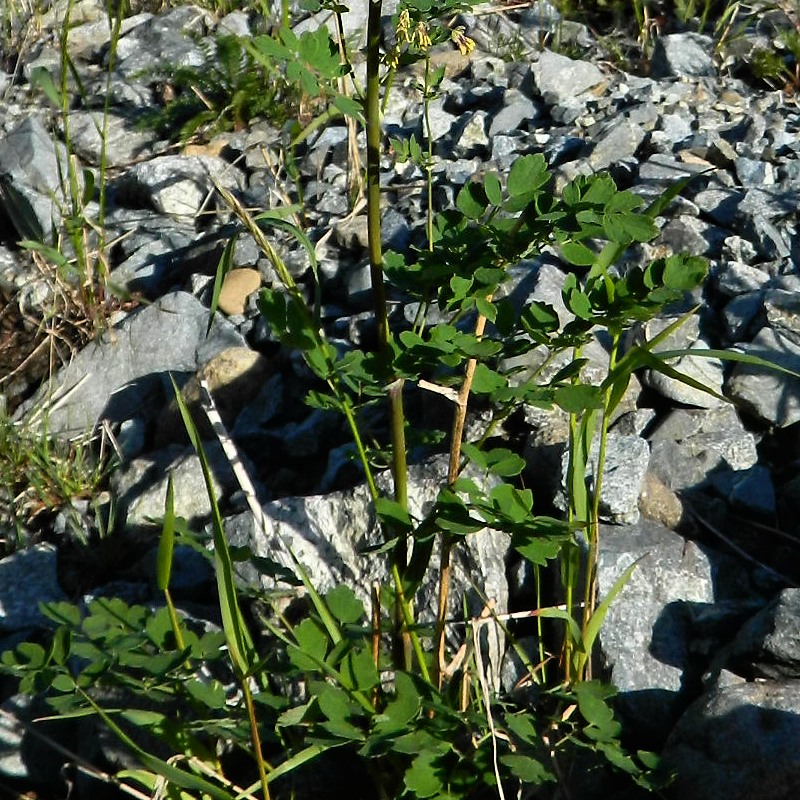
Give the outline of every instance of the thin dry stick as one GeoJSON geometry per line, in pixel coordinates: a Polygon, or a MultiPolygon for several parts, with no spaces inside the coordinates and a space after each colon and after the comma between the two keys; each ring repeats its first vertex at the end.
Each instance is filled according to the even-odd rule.
{"type": "MultiPolygon", "coordinates": [[[[445,533],[442,538],[439,581],[438,608],[435,639],[436,653],[435,667],[437,678],[437,684],[441,689],[442,679],[442,671],[445,667],[445,626],[452,570],[451,559],[453,539],[445,533]]],[[[452,485],[457,479],[460,468],[462,440],[465,424],[469,397],[477,365],[477,359],[471,358],[467,364],[463,383],[455,401],[456,405],[452,431],[447,485],[452,485]]],[[[480,340],[484,334],[487,318],[480,313],[475,326],[475,337],[480,340]]],[[[486,299],[491,302],[491,295],[486,299]]]]}
{"type": "Polygon", "coordinates": [[[481,628],[493,622],[491,605],[487,605],[482,611],[480,617],[471,621],[476,666],[479,684],[481,689],[487,721],[492,742],[494,772],[497,782],[497,789],[500,800],[506,800],[499,768],[498,743],[499,735],[495,728],[491,708],[491,698],[487,673],[487,668],[484,663],[480,640],[480,632],[481,628]]]}
{"type": "MultiPolygon", "coordinates": [[[[201,379],[199,384],[201,391],[201,405],[210,425],[220,444],[240,487],[245,495],[247,502],[256,524],[265,535],[276,533],[264,513],[259,502],[252,482],[242,462],[235,444],[228,434],[214,401],[209,385],[205,379],[201,379]]],[[[293,573],[293,564],[289,555],[280,551],[275,555],[283,567],[293,573]]],[[[278,537],[279,542],[283,545],[282,539],[278,537]]]]}

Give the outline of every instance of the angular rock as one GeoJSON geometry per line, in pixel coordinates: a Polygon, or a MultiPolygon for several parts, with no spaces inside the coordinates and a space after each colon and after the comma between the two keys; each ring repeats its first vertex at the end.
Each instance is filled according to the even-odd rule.
{"type": "MultiPolygon", "coordinates": [[[[643,482],[647,471],[650,453],[648,443],[637,435],[621,435],[611,431],[607,437],[602,486],[600,496],[600,516],[604,521],[622,525],[636,524],[639,519],[638,501],[643,482]]],[[[586,477],[592,483],[596,473],[599,448],[597,437],[592,443],[586,477]]],[[[566,485],[569,455],[566,451],[562,457],[562,486],[566,485]]],[[[565,500],[561,499],[561,507],[566,508],[565,500]]]]}
{"type": "Polygon", "coordinates": [[[123,203],[132,207],[149,206],[161,213],[182,217],[194,218],[203,210],[214,192],[215,181],[229,190],[242,189],[243,182],[239,169],[220,158],[209,156],[164,155],[135,165],[116,181],[114,185],[123,203]]]}
{"type": "Polygon", "coordinates": [[[89,344],[65,367],[55,375],[49,387],[45,386],[26,410],[35,409],[49,398],[60,398],[47,417],[48,431],[53,435],[70,436],[91,430],[99,420],[121,421],[146,413],[148,403],[168,388],[168,372],[194,372],[199,365],[217,353],[231,346],[246,346],[243,338],[229,322],[217,315],[207,338],[209,312],[195,297],[183,292],[166,295],[158,301],[134,312],[96,341],[89,344]]]}
{"type": "MultiPolygon", "coordinates": [[[[705,408],[713,408],[723,402],[719,397],[722,392],[724,376],[722,362],[717,358],[694,357],[688,355],[669,360],[668,365],[683,375],[716,393],[717,397],[696,387],[687,384],[678,379],[652,369],[645,372],[644,383],[666,398],[681,404],[705,408]]],[[[676,350],[706,350],[710,349],[700,336],[699,320],[697,316],[693,316],[652,349],[654,353],[676,350]]],[[[665,317],[653,320],[645,325],[645,335],[647,340],[652,340],[678,319],[677,317],[665,317]]]]}
{"type": "Polygon", "coordinates": [[[39,609],[39,603],[61,601],[67,599],[58,582],[57,575],[57,554],[53,545],[39,544],[25,550],[19,551],[0,560],[0,632],[5,633],[39,627],[45,625],[45,619],[39,609]]]}
{"type": "Polygon", "coordinates": [[[674,491],[700,486],[711,473],[746,470],[755,465],[758,459],[755,438],[743,426],[732,406],[727,404],[717,408],[706,410],[676,409],[669,414],[650,437],[651,445],[650,468],[667,487],[674,491]]]}
{"type": "Polygon", "coordinates": [[[530,68],[537,90],[548,105],[568,105],[574,102],[580,95],[604,81],[606,77],[595,65],[585,61],[577,61],[544,49],[530,68]]]}
{"type": "Polygon", "coordinates": [[[599,137],[589,157],[589,162],[595,170],[603,170],[622,160],[634,157],[638,149],[646,137],[646,133],[642,127],[625,119],[616,122],[599,137]]]}
{"type": "Polygon", "coordinates": [[[678,77],[713,77],[716,73],[713,61],[714,43],[711,37],[689,32],[671,34],[656,37],[652,56],[650,73],[653,78],[678,77]]]}
{"type": "MultiPolygon", "coordinates": [[[[755,416],[778,427],[786,427],[800,420],[800,377],[779,372],[762,367],[740,363],[736,365],[727,383],[727,393],[734,400],[740,403],[755,416]]],[[[791,371],[796,374],[800,372],[800,341],[794,337],[765,326],[745,348],[746,352],[791,371]]]]}
{"type": "Polygon", "coordinates": [[[691,699],[687,690],[700,667],[693,664],[689,647],[692,604],[712,604],[715,599],[715,555],[652,521],[643,520],[634,526],[617,527],[601,526],[597,575],[599,598],[606,596],[626,569],[638,561],[637,567],[609,609],[600,637],[600,646],[612,683],[619,689],[618,708],[643,743],[663,740],[679,714],[691,699]]]}
{"type": "Polygon", "coordinates": [[[800,638],[797,633],[800,628],[800,588],[783,589],[773,601],[744,624],[728,647],[719,653],[711,669],[712,677],[725,669],[750,679],[771,679],[776,680],[800,678],[800,638]]]}
{"type": "MultiPolygon", "coordinates": [[[[128,528],[153,527],[164,517],[169,474],[172,475],[174,490],[174,513],[190,522],[207,521],[212,511],[199,458],[193,450],[173,445],[162,450],[152,452],[131,462],[115,473],[112,484],[119,503],[118,514],[128,528]]],[[[206,441],[203,446],[209,463],[215,495],[218,502],[224,503],[225,499],[239,487],[227,458],[216,441],[206,441]]]]}
{"type": "Polygon", "coordinates": [[[678,776],[670,791],[682,800],[707,800],[712,797],[730,800],[793,800],[800,789],[800,758],[796,745],[800,732],[800,680],[749,683],[719,688],[698,699],[683,716],[671,734],[663,755],[664,766],[675,771],[678,776]]]}
{"type": "MultiPolygon", "coordinates": [[[[249,547],[255,555],[287,564],[286,546],[291,548],[306,570],[314,586],[323,593],[340,584],[350,586],[368,607],[371,588],[375,581],[385,583],[388,579],[386,554],[364,554],[365,548],[378,544],[381,540],[369,493],[365,484],[352,489],[324,495],[285,498],[268,503],[263,508],[271,530],[262,531],[257,528],[249,512],[225,520],[225,531],[232,545],[249,547]]],[[[510,542],[506,535],[487,530],[477,534],[466,536],[454,551],[453,591],[450,598],[450,609],[454,618],[463,618],[463,604],[465,597],[469,614],[480,614],[484,602],[471,586],[479,586],[483,596],[495,599],[497,612],[507,609],[509,595],[504,563],[510,542]]],[[[409,469],[409,504],[412,517],[420,518],[431,508],[447,470],[445,459],[439,458],[409,469]]],[[[429,572],[417,596],[417,605],[424,620],[433,620],[436,607],[436,576],[429,572]]],[[[245,583],[256,588],[272,588],[273,581],[245,564],[236,568],[245,583]]]]}
{"type": "Polygon", "coordinates": [[[100,111],[76,110],[69,115],[69,124],[72,146],[84,161],[95,166],[99,166],[103,157],[107,168],[123,167],[152,155],[154,149],[159,147],[157,137],[153,131],[142,130],[137,124],[137,118],[133,115],[110,111],[107,117],[100,111]],[[105,150],[102,149],[105,137],[105,150]]]}
{"type": "Polygon", "coordinates": [[[61,213],[57,199],[63,195],[60,176],[66,170],[67,158],[64,145],[56,145],[54,139],[38,116],[28,116],[21,121],[0,140],[0,199],[20,238],[52,241],[52,229],[60,227],[61,213]]]}

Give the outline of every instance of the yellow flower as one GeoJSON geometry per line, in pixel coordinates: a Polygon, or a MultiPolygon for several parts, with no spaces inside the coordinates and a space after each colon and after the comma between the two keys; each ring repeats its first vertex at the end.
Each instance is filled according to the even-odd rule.
{"type": "Polygon", "coordinates": [[[409,12],[406,8],[400,12],[397,23],[397,37],[398,43],[410,43],[411,39],[410,32],[411,22],[409,12]]]}
{"type": "Polygon", "coordinates": [[[418,47],[422,50],[426,50],[431,47],[432,41],[429,34],[429,30],[427,24],[424,22],[420,21],[416,27],[415,33],[413,38],[415,39],[418,47]]]}
{"type": "Polygon", "coordinates": [[[475,48],[475,42],[469,37],[465,35],[465,30],[463,26],[459,26],[451,30],[451,38],[463,56],[469,55],[475,48]]]}
{"type": "Polygon", "coordinates": [[[384,56],[384,63],[391,69],[397,69],[399,63],[400,53],[399,48],[395,48],[390,51],[386,52],[384,56]]]}

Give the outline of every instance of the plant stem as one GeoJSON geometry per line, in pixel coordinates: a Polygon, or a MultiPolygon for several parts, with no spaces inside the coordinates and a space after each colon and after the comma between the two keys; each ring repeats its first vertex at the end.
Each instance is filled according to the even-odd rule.
{"type": "Polygon", "coordinates": [[[270,795],[266,768],[261,747],[261,742],[256,717],[253,697],[249,686],[247,677],[243,677],[241,683],[242,688],[248,713],[252,743],[264,800],[270,800],[270,795]]]}
{"type": "Polygon", "coordinates": [[[367,195],[368,243],[373,305],[378,331],[379,349],[386,351],[389,340],[389,327],[385,288],[383,274],[381,232],[380,159],[381,136],[380,115],[380,31],[382,0],[370,0],[368,11],[367,40],[366,125],[367,153],[367,195]]]}
{"type": "MultiPolygon", "coordinates": [[[[599,553],[599,528],[600,504],[606,456],[609,422],[609,400],[614,388],[610,385],[605,394],[603,411],[601,419],[597,465],[595,471],[591,512],[587,529],[589,545],[584,591],[584,604],[582,629],[585,630],[595,610],[597,595],[597,564],[599,553]]],[[[609,360],[608,374],[612,374],[617,362],[621,338],[620,334],[613,332],[609,360]]],[[[591,680],[591,660],[589,657],[587,664],[585,678],[591,680]]]]}
{"type": "MultiPolygon", "coordinates": [[[[442,683],[442,670],[444,666],[445,628],[452,570],[451,557],[454,540],[453,535],[442,533],[439,577],[438,606],[435,634],[435,652],[434,667],[438,688],[442,683]]],[[[452,428],[447,485],[452,485],[457,479],[460,469],[462,444],[469,397],[478,360],[472,357],[467,363],[464,378],[456,402],[452,428]]],[[[475,326],[475,338],[482,339],[487,321],[484,315],[479,314],[475,326]]],[[[491,301],[491,295],[487,299],[491,301]]]]}
{"type": "Polygon", "coordinates": [[[425,132],[427,150],[425,167],[427,187],[427,214],[426,229],[429,251],[433,251],[433,182],[432,177],[433,155],[433,143],[430,119],[430,53],[426,50],[424,64],[424,96],[423,101],[425,132]]]}

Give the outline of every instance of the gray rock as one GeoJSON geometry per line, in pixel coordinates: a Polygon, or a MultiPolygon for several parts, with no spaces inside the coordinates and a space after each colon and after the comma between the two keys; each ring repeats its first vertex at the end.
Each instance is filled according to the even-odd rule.
{"type": "Polygon", "coordinates": [[[768,325],[775,331],[800,343],[800,298],[795,290],[776,288],[771,288],[764,293],[764,306],[768,325]]]}
{"type": "Polygon", "coordinates": [[[717,188],[709,188],[696,194],[693,199],[697,206],[715,222],[720,225],[727,227],[732,227],[736,219],[739,208],[743,201],[743,195],[741,191],[733,189],[717,188]]]}
{"type": "MultiPolygon", "coordinates": [[[[649,447],[646,441],[638,436],[618,434],[612,431],[607,438],[603,479],[600,497],[600,515],[604,521],[622,525],[636,524],[639,520],[638,500],[645,476],[647,472],[649,459],[649,447]]],[[[596,472],[599,449],[599,441],[596,437],[592,444],[586,478],[593,484],[596,472]]],[[[566,451],[562,457],[562,487],[566,486],[569,455],[566,451]]],[[[559,507],[565,508],[566,504],[562,494],[559,507]]],[[[555,500],[559,505],[559,497],[555,500]]]]}
{"type": "Polygon", "coordinates": [[[645,139],[646,133],[642,127],[625,119],[614,123],[598,137],[596,144],[589,157],[589,162],[595,170],[604,170],[613,164],[635,156],[638,149],[645,139]]]}
{"type": "Polygon", "coordinates": [[[713,273],[713,278],[716,290],[727,297],[732,297],[757,291],[764,287],[770,278],[768,273],[756,267],[736,261],[723,261],[713,273]]]}
{"type": "Polygon", "coordinates": [[[112,111],[104,119],[104,112],[78,110],[69,114],[69,126],[72,144],[75,151],[88,163],[99,166],[103,155],[103,134],[105,138],[105,164],[110,168],[126,166],[137,160],[150,156],[157,145],[157,138],[154,132],[140,129],[135,117],[112,111]]]}
{"type": "Polygon", "coordinates": [[[692,137],[693,131],[691,122],[685,115],[674,113],[669,113],[661,115],[658,130],[653,133],[652,137],[652,141],[666,144],[669,151],[692,137]]]}
{"type": "Polygon", "coordinates": [[[490,137],[501,134],[519,130],[534,121],[539,116],[539,112],[533,101],[517,90],[510,89],[505,92],[502,109],[492,115],[488,133],[490,137]]]}
{"type": "Polygon", "coordinates": [[[776,512],[776,499],[775,490],[770,471],[766,466],[758,464],[746,470],[713,474],[709,478],[709,485],[726,500],[733,510],[738,510],[771,518],[776,512]]]}
{"type": "MultiPolygon", "coordinates": [[[[800,420],[800,377],[746,364],[737,364],[727,383],[727,392],[731,398],[740,403],[759,418],[778,427],[785,427],[800,420]]],[[[765,326],[745,348],[746,352],[796,373],[800,373],[800,342],[795,337],[765,326]]]]}
{"type": "Polygon", "coordinates": [[[222,159],[211,156],[192,156],[168,155],[157,157],[133,166],[113,184],[126,203],[134,207],[142,205],[150,206],[162,214],[193,218],[202,210],[213,210],[207,205],[214,192],[214,183],[217,182],[229,190],[242,189],[243,180],[239,169],[222,159]]]}
{"type": "Polygon", "coordinates": [[[688,253],[714,258],[719,256],[727,233],[724,229],[687,214],[682,214],[670,220],[662,229],[658,242],[668,246],[673,253],[688,253]]]}
{"type": "Polygon", "coordinates": [[[680,490],[700,486],[712,472],[746,470],[755,465],[758,459],[755,438],[743,426],[732,406],[727,404],[716,408],[705,410],[675,409],[670,413],[651,436],[651,454],[650,467],[660,480],[672,490],[680,490]]]}
{"type": "Polygon", "coordinates": [[[45,624],[45,619],[39,610],[39,603],[61,601],[67,599],[60,587],[57,577],[57,554],[55,548],[50,545],[40,544],[25,550],[16,552],[0,560],[0,631],[5,633],[39,627],[45,624]]]}
{"type": "Polygon", "coordinates": [[[738,178],[744,188],[754,188],[776,184],[773,165],[768,162],[740,156],[735,160],[735,167],[738,178]]]}
{"type": "MultiPolygon", "coordinates": [[[[118,514],[128,527],[153,527],[164,517],[168,478],[171,473],[174,485],[174,504],[175,514],[191,523],[207,520],[211,513],[211,507],[199,459],[193,450],[174,445],[136,459],[114,473],[112,485],[119,504],[118,514]]],[[[222,501],[239,488],[227,459],[216,441],[204,442],[204,450],[209,461],[215,493],[218,501],[222,501]]]]}
{"type": "MultiPolygon", "coordinates": [[[[644,377],[644,383],[665,397],[678,403],[704,408],[712,408],[717,406],[723,401],[715,396],[655,370],[647,370],[644,377]]],[[[687,355],[669,360],[668,365],[688,378],[713,391],[720,396],[722,392],[724,375],[722,362],[718,359],[687,355]]],[[[656,353],[674,350],[706,350],[710,349],[700,336],[698,316],[694,316],[652,349],[656,353]]],[[[666,317],[653,320],[645,325],[645,335],[647,340],[651,340],[676,321],[679,317],[666,317]]]]}
{"type": "MultiPolygon", "coordinates": [[[[231,544],[249,546],[254,554],[281,563],[286,563],[286,548],[290,547],[321,594],[340,584],[349,585],[369,608],[371,586],[375,581],[386,583],[388,576],[385,555],[365,554],[364,549],[382,541],[366,485],[360,485],[353,489],[317,496],[285,498],[268,503],[263,508],[270,527],[268,531],[258,530],[249,512],[225,520],[226,533],[231,544]]],[[[464,538],[453,554],[454,578],[450,607],[453,618],[463,619],[463,603],[466,598],[469,615],[479,614],[483,607],[481,596],[495,599],[498,613],[507,609],[509,595],[504,563],[510,542],[505,535],[487,530],[464,538]],[[481,587],[479,593],[471,587],[481,587]]],[[[439,458],[411,468],[409,478],[409,505],[412,516],[419,519],[431,508],[446,472],[446,459],[439,458]]],[[[424,582],[417,599],[422,619],[432,621],[436,609],[436,577],[433,569],[424,582]]],[[[272,579],[258,574],[248,565],[237,568],[244,583],[259,589],[273,587],[272,579]]],[[[382,482],[386,489],[387,477],[383,476],[382,482]]]]}
{"type": "Polygon", "coordinates": [[[470,158],[477,155],[484,155],[490,144],[490,139],[487,134],[488,118],[488,112],[479,110],[465,115],[464,121],[459,121],[458,130],[454,137],[454,154],[460,158],[470,158]]]}
{"type": "Polygon", "coordinates": [[[547,105],[568,105],[575,101],[581,94],[603,82],[606,77],[595,65],[585,61],[577,61],[553,52],[546,50],[540,54],[538,60],[530,67],[535,85],[547,105]]]}
{"type": "Polygon", "coordinates": [[[600,635],[600,646],[612,682],[619,690],[618,709],[646,741],[657,741],[665,737],[679,712],[688,704],[687,681],[694,669],[689,649],[691,604],[713,604],[715,597],[713,560],[694,543],[651,521],[643,520],[638,525],[622,527],[601,526],[597,579],[600,599],[606,596],[626,569],[634,563],[638,564],[629,580],[610,607],[600,635]]]}
{"type": "Polygon", "coordinates": [[[717,655],[710,671],[713,677],[725,669],[749,678],[766,678],[775,680],[800,678],[800,638],[797,633],[800,628],[800,589],[789,588],[783,590],[772,602],[752,617],[743,625],[730,645],[717,655]]]}
{"type": "Polygon", "coordinates": [[[54,713],[41,695],[34,697],[21,694],[15,694],[3,701],[0,707],[0,772],[3,778],[23,782],[26,786],[34,785],[41,791],[49,790],[61,794],[66,788],[63,772],[65,764],[70,760],[67,755],[50,746],[48,738],[68,748],[74,740],[76,724],[74,720],[42,720],[54,713]],[[40,735],[31,734],[30,727],[40,735]]]}
{"type": "Polygon", "coordinates": [[[89,344],[41,390],[27,410],[37,409],[51,397],[55,403],[48,412],[48,431],[54,435],[69,436],[91,430],[100,419],[120,421],[141,415],[153,398],[162,396],[168,372],[194,372],[199,365],[230,346],[245,346],[245,342],[230,323],[217,314],[207,339],[209,312],[198,300],[186,293],[176,291],[130,315],[98,340],[89,344]]]}
{"type": "Polygon", "coordinates": [[[690,32],[670,34],[656,37],[652,56],[650,73],[653,78],[678,77],[712,77],[716,74],[713,61],[714,43],[712,38],[699,34],[690,32]]]}
{"type": "Polygon", "coordinates": [[[61,213],[58,198],[63,196],[60,175],[66,171],[67,157],[63,145],[57,145],[39,116],[28,116],[21,121],[0,140],[0,193],[6,212],[22,238],[52,241],[52,229],[60,227],[61,213]]]}
{"type": "Polygon", "coordinates": [[[800,733],[800,681],[793,681],[748,683],[716,689],[695,702],[683,716],[670,736],[663,754],[664,767],[676,771],[677,777],[671,789],[672,796],[686,800],[707,800],[712,797],[730,800],[793,800],[800,791],[800,757],[795,745],[800,733]]]}
{"type": "Polygon", "coordinates": [[[795,212],[800,202],[800,192],[792,190],[767,190],[756,188],[751,188],[746,191],[743,199],[738,206],[738,216],[745,220],[760,216],[772,221],[789,215],[795,212]]]}
{"type": "Polygon", "coordinates": [[[747,341],[752,337],[752,328],[763,307],[763,296],[761,292],[748,292],[748,293],[736,296],[723,308],[722,317],[726,332],[732,343],[747,341]]]}
{"type": "Polygon", "coordinates": [[[137,76],[148,73],[155,76],[160,69],[182,67],[202,68],[206,62],[205,53],[192,37],[205,32],[213,20],[208,12],[195,6],[181,6],[155,16],[136,26],[119,40],[116,52],[115,70],[124,82],[135,80],[137,76]]]}

